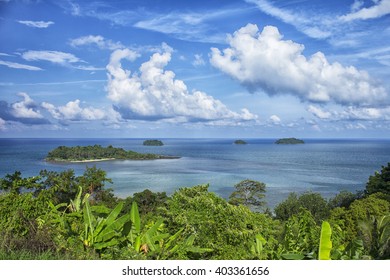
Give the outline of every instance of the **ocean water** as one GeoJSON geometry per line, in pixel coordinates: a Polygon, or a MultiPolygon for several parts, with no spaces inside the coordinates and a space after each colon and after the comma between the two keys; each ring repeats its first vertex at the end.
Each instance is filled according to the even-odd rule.
{"type": "Polygon", "coordinates": [[[125,197],[148,188],[153,191],[164,191],[170,194],[179,188],[201,184],[210,184],[209,190],[227,199],[234,189],[234,185],[246,178],[263,182],[267,185],[266,199],[270,208],[286,198],[290,192],[302,193],[306,191],[315,191],[328,198],[343,190],[355,191],[364,189],[369,177],[390,161],[390,140],[306,139],[304,145],[274,145],[275,139],[247,139],[247,145],[233,145],[234,139],[162,139],[164,146],[154,147],[142,146],[143,139],[0,139],[0,178],[17,170],[24,176],[37,175],[41,169],[60,171],[73,168],[77,175],[83,174],[86,165],[101,168],[107,172],[107,176],[113,180],[113,184],[106,185],[112,188],[118,197],[125,197]],[[172,159],[141,161],[122,160],[90,163],[62,164],[45,162],[44,159],[48,152],[60,145],[72,146],[99,144],[103,146],[111,145],[129,150],[167,155],[180,156],[180,159],[172,159]]]}

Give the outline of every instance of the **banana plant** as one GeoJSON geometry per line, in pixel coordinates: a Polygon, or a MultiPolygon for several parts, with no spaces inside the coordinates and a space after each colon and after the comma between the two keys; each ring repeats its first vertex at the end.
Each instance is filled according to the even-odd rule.
{"type": "Polygon", "coordinates": [[[84,198],[84,206],[83,210],[84,226],[85,227],[83,240],[84,246],[91,247],[97,250],[99,250],[113,246],[118,245],[122,241],[123,231],[125,224],[129,221],[130,217],[127,215],[117,218],[121,211],[123,207],[123,202],[119,203],[109,214],[106,218],[100,217],[95,217],[92,212],[91,207],[89,203],[89,193],[84,198]]]}
{"type": "Polygon", "coordinates": [[[267,242],[265,238],[260,234],[257,234],[255,237],[255,241],[251,248],[252,253],[257,256],[260,258],[258,259],[262,259],[264,246],[267,242]]]}
{"type": "Polygon", "coordinates": [[[325,221],[322,222],[321,230],[319,247],[319,251],[318,256],[319,256],[319,260],[330,260],[330,254],[332,247],[331,235],[332,233],[331,227],[329,223],[325,221]]]}

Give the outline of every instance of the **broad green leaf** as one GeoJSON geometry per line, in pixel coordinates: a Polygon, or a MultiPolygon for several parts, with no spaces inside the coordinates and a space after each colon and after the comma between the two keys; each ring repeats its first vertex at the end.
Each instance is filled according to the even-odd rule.
{"type": "Polygon", "coordinates": [[[303,260],[305,256],[301,254],[293,253],[286,253],[281,255],[283,259],[288,260],[303,260]]]}
{"type": "Polygon", "coordinates": [[[84,210],[83,208],[84,216],[84,224],[86,225],[86,229],[88,229],[91,233],[92,237],[93,235],[94,230],[93,221],[93,216],[90,207],[89,201],[88,199],[89,195],[87,193],[84,198],[84,210]]]}
{"type": "Polygon", "coordinates": [[[319,260],[330,260],[330,252],[332,248],[331,233],[332,233],[330,224],[328,222],[324,221],[323,223],[322,221],[321,233],[320,237],[319,254],[319,260]]]}
{"type": "Polygon", "coordinates": [[[121,202],[113,209],[106,219],[103,219],[103,222],[98,225],[95,230],[96,234],[99,234],[100,230],[101,232],[103,228],[108,226],[112,224],[115,220],[116,218],[119,214],[123,207],[123,202],[121,202]]]}
{"type": "Polygon", "coordinates": [[[136,202],[133,202],[132,205],[130,213],[130,219],[132,222],[133,228],[136,233],[139,233],[141,230],[141,223],[139,214],[138,207],[136,202]]]}

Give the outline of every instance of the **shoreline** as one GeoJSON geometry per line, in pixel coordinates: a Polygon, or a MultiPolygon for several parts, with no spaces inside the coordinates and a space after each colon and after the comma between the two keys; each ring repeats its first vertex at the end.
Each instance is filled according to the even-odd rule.
{"type": "Polygon", "coordinates": [[[129,159],[111,158],[94,159],[78,160],[73,160],[53,159],[45,159],[46,162],[57,163],[83,163],[98,162],[119,160],[124,161],[122,160],[141,161],[139,160],[145,161],[150,160],[169,159],[179,159],[182,157],[176,156],[159,156],[158,158],[154,158],[148,159],[147,158],[143,159],[135,159],[127,158],[129,159]]]}

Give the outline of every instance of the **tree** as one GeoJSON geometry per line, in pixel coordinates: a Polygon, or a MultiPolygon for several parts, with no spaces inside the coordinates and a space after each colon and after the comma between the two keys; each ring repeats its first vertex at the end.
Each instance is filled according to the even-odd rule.
{"type": "Polygon", "coordinates": [[[387,166],[382,166],[382,169],[380,173],[375,171],[375,175],[369,177],[369,179],[366,185],[366,190],[367,194],[372,194],[377,192],[381,192],[385,194],[390,195],[390,161],[387,166]]]}
{"type": "Polygon", "coordinates": [[[259,208],[265,205],[265,201],[263,200],[265,196],[265,190],[266,186],[264,183],[252,180],[247,179],[242,181],[235,185],[236,190],[230,195],[229,199],[229,203],[236,205],[243,205],[247,207],[259,208]]]}
{"type": "Polygon", "coordinates": [[[12,174],[7,174],[4,178],[0,179],[0,190],[8,191],[10,193],[15,194],[19,194],[21,193],[23,189],[38,189],[39,185],[38,180],[39,182],[40,178],[39,176],[24,178],[23,178],[21,173],[20,171],[16,171],[12,174]]]}
{"type": "Polygon", "coordinates": [[[290,193],[287,199],[275,207],[276,218],[284,221],[290,218],[291,216],[300,212],[300,208],[304,208],[310,211],[310,212],[317,222],[324,220],[329,214],[329,209],[326,200],[318,193],[311,192],[307,192],[298,197],[296,193],[290,193]]]}
{"type": "Polygon", "coordinates": [[[348,208],[351,204],[351,203],[357,199],[358,199],[359,195],[358,194],[354,194],[351,192],[344,190],[342,191],[340,191],[337,195],[330,199],[328,204],[330,209],[332,209],[338,207],[343,207],[348,208]]]}
{"type": "Polygon", "coordinates": [[[274,210],[277,219],[284,221],[287,221],[292,215],[297,214],[299,213],[300,205],[298,199],[298,197],[296,193],[292,192],[293,193],[290,193],[287,199],[277,205],[274,210]]]}

